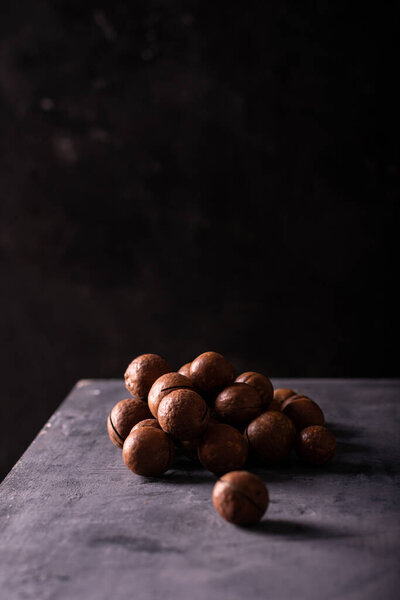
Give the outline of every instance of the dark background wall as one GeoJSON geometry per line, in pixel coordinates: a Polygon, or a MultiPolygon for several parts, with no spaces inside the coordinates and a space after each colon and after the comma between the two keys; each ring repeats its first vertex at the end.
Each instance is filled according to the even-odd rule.
{"type": "Polygon", "coordinates": [[[388,349],[395,337],[393,316],[397,301],[391,290],[394,272],[398,213],[399,164],[390,131],[381,121],[396,102],[386,93],[384,114],[376,112],[377,101],[391,72],[390,50],[396,22],[382,9],[379,15],[339,2],[200,2],[56,0],[2,1],[0,11],[0,116],[1,398],[0,475],[4,475],[74,383],[82,377],[121,377],[128,362],[142,352],[160,352],[176,367],[209,348],[227,354],[239,369],[258,369],[272,376],[393,376],[397,374],[397,355],[388,349]]]}

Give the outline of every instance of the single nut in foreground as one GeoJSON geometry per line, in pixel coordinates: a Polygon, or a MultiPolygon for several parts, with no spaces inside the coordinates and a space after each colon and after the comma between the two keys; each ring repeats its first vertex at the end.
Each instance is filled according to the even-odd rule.
{"type": "Polygon", "coordinates": [[[167,433],[180,441],[198,438],[206,430],[209,419],[209,413],[207,405],[201,396],[194,391],[189,389],[178,389],[172,391],[161,400],[158,409],[158,420],[162,429],[167,433]]]}
{"type": "Polygon", "coordinates": [[[149,418],[139,422],[132,428],[131,432],[141,428],[148,427],[159,429],[161,429],[161,428],[157,420],[153,418],[149,418]]]}
{"type": "Polygon", "coordinates": [[[133,396],[146,400],[150,389],[154,382],[162,375],[166,373],[171,372],[171,368],[163,358],[156,354],[144,354],[135,358],[129,365],[125,373],[125,383],[126,387],[133,396]]]}
{"type": "Polygon", "coordinates": [[[248,425],[245,432],[250,448],[256,456],[266,463],[271,463],[282,460],[287,457],[295,441],[296,433],[294,426],[290,419],[280,412],[276,411],[268,411],[259,416],[248,425]]]}
{"type": "Polygon", "coordinates": [[[262,517],[266,511],[269,503],[269,497],[267,489],[263,481],[257,476],[251,473],[244,471],[233,471],[222,476],[217,482],[214,487],[212,497],[214,506],[220,516],[229,522],[239,525],[247,525],[257,523],[262,517]]]}
{"type": "Polygon", "coordinates": [[[238,376],[234,382],[245,383],[251,386],[256,389],[260,396],[263,402],[264,410],[268,410],[267,409],[273,398],[274,393],[273,386],[269,378],[259,373],[249,371],[251,372],[245,372],[238,376]]]}
{"type": "Polygon", "coordinates": [[[322,426],[311,426],[304,429],[298,434],[296,442],[296,451],[298,455],[306,461],[314,465],[322,465],[332,459],[336,451],[336,440],[334,435],[326,428],[322,426]]]}
{"type": "Polygon", "coordinates": [[[235,375],[234,368],[225,357],[218,353],[209,351],[200,355],[191,363],[190,370],[190,378],[193,382],[195,386],[206,399],[213,401],[218,393],[224,388],[233,383],[235,375]]]}
{"type": "Polygon", "coordinates": [[[190,379],[179,373],[167,373],[158,378],[153,384],[149,392],[148,401],[149,408],[154,417],[157,419],[158,407],[162,399],[172,391],[178,389],[184,388],[185,389],[193,389],[193,385],[190,379]]]}
{"type": "Polygon", "coordinates": [[[122,448],[124,442],[133,427],[139,422],[152,416],[146,403],[139,399],[135,398],[127,398],[119,402],[114,406],[109,415],[107,421],[107,428],[110,439],[116,447],[122,448]]]}
{"type": "Polygon", "coordinates": [[[240,427],[244,427],[259,415],[265,410],[265,406],[261,397],[256,389],[246,383],[234,383],[227,387],[219,393],[215,401],[214,409],[219,419],[234,426],[240,427]]]}
{"type": "Polygon", "coordinates": [[[160,429],[153,427],[141,427],[130,433],[124,443],[122,452],[124,461],[127,467],[136,474],[147,477],[158,476],[166,472],[172,465],[175,454],[174,445],[171,439],[160,429]]]}
{"type": "Polygon", "coordinates": [[[177,373],[179,373],[189,378],[190,376],[190,370],[191,362],[190,362],[181,366],[177,373]]]}
{"type": "Polygon", "coordinates": [[[201,439],[198,444],[198,457],[202,465],[211,472],[218,474],[240,469],[246,462],[248,454],[248,443],[242,434],[235,428],[223,423],[219,423],[210,425],[201,439]]]}
{"type": "Polygon", "coordinates": [[[325,423],[324,415],[318,404],[306,396],[300,395],[296,395],[288,398],[282,405],[281,409],[284,414],[292,420],[297,430],[301,430],[307,427],[315,425],[319,425],[323,426],[325,423]]]}

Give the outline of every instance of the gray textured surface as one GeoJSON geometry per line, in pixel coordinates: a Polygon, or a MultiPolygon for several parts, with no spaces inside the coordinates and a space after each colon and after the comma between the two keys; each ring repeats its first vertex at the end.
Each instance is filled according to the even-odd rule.
{"type": "Polygon", "coordinates": [[[295,387],[315,398],[322,406],[340,443],[337,458],[331,465],[318,469],[300,466],[294,458],[284,467],[256,471],[266,479],[272,501],[263,522],[250,529],[241,529],[224,522],[212,508],[211,493],[215,477],[193,466],[183,457],[178,458],[174,469],[162,478],[145,480],[132,474],[124,467],[120,451],[110,444],[105,429],[106,415],[114,403],[126,396],[122,381],[80,381],[0,486],[0,599],[104,599],[112,598],[159,599],[283,599],[349,599],[395,598],[399,587],[399,508],[398,503],[399,463],[399,381],[282,380],[273,382],[295,387]]]}

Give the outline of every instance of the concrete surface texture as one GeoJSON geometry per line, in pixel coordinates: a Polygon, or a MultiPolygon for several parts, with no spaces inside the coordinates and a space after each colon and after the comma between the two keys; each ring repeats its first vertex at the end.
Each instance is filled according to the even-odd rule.
{"type": "Polygon", "coordinates": [[[337,458],[328,467],[312,468],[301,465],[294,456],[281,467],[255,470],[268,484],[271,500],[270,508],[259,525],[245,529],[225,523],[212,507],[211,494],[215,477],[179,456],[172,470],[159,479],[146,479],[133,475],[123,464],[121,454],[108,440],[105,426],[107,415],[113,404],[127,395],[121,380],[80,381],[0,486],[0,597],[6,599],[71,599],[100,600],[109,598],[218,600],[261,599],[395,599],[400,584],[399,561],[399,403],[400,380],[278,380],[273,384],[296,388],[319,401],[339,442],[337,458]]]}

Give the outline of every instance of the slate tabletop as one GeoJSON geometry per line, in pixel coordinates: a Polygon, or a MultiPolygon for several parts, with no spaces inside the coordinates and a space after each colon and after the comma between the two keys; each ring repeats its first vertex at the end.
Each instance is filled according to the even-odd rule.
{"type": "Polygon", "coordinates": [[[342,380],[282,379],[273,381],[274,385],[294,388],[313,397],[323,408],[329,425],[338,438],[338,453],[332,464],[318,469],[300,464],[294,456],[278,468],[254,469],[267,483],[272,503],[260,524],[246,529],[223,522],[212,506],[211,495],[215,477],[179,455],[172,470],[162,477],[146,479],[134,475],[124,466],[120,451],[111,444],[106,433],[106,418],[113,404],[127,396],[121,380],[80,380],[0,486],[0,600],[29,599],[41,600],[86,599],[184,600],[333,599],[397,599],[400,586],[399,562],[400,554],[399,490],[400,417],[399,402],[400,380],[342,380]]]}

